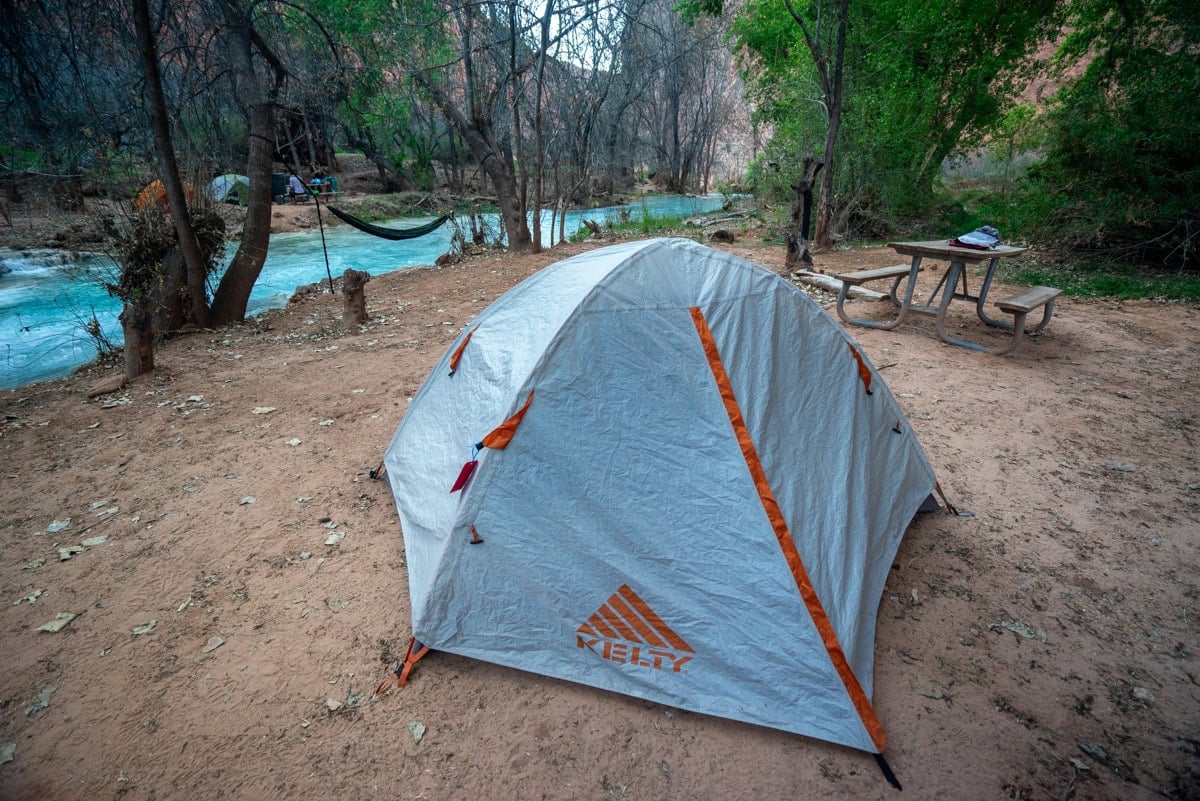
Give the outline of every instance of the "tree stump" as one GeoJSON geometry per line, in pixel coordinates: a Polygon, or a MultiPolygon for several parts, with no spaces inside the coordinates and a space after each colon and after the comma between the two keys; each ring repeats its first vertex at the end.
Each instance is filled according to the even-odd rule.
{"type": "Polygon", "coordinates": [[[343,320],[348,323],[361,325],[369,320],[365,298],[365,285],[370,279],[370,274],[352,269],[346,269],[342,276],[342,291],[344,298],[344,307],[343,320]]]}
{"type": "Polygon", "coordinates": [[[784,265],[789,269],[797,269],[801,264],[812,265],[812,259],[808,246],[809,240],[812,200],[812,192],[817,175],[823,166],[823,162],[817,161],[813,156],[805,156],[803,160],[803,174],[801,180],[791,186],[796,195],[791,207],[791,222],[787,235],[787,246],[784,265]]]}
{"type": "Polygon", "coordinates": [[[128,381],[154,369],[154,358],[153,349],[154,341],[153,314],[145,297],[136,300],[125,302],[123,310],[119,316],[123,331],[124,376],[128,381]]]}

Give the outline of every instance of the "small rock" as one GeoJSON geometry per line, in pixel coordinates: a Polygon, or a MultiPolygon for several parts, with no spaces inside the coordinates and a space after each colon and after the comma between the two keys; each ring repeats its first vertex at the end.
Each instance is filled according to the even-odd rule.
{"type": "Polygon", "coordinates": [[[28,563],[21,568],[24,570],[33,570],[40,567],[45,563],[41,560],[33,560],[28,563]]]}
{"type": "Polygon", "coordinates": [[[157,623],[157,619],[152,619],[144,624],[133,627],[132,632],[134,636],[141,636],[153,632],[157,623]]]}
{"type": "Polygon", "coordinates": [[[258,415],[269,414],[276,411],[276,407],[264,406],[260,407],[255,407],[251,413],[258,415]]]}
{"type": "Polygon", "coordinates": [[[0,764],[4,764],[13,761],[15,756],[16,744],[14,743],[9,743],[0,748],[0,764]]]}
{"type": "Polygon", "coordinates": [[[46,531],[48,533],[57,533],[67,527],[71,523],[71,518],[66,518],[62,520],[56,520],[47,526],[46,531]]]}
{"type": "Polygon", "coordinates": [[[1107,761],[1107,753],[1102,747],[1097,744],[1091,743],[1079,743],[1080,749],[1086,754],[1100,761],[1107,761]]]}
{"type": "Polygon", "coordinates": [[[928,677],[923,675],[919,675],[914,680],[914,688],[917,693],[925,697],[937,700],[944,698],[944,693],[933,680],[928,677]]]}
{"type": "Polygon", "coordinates": [[[999,628],[1008,630],[1026,639],[1035,639],[1043,643],[1047,641],[1046,633],[1019,621],[1007,620],[991,624],[990,628],[995,629],[999,628]]]}
{"type": "Polygon", "coordinates": [[[70,559],[75,555],[84,551],[84,547],[80,545],[73,545],[69,546],[63,547],[57,549],[60,561],[66,561],[70,559]]]}
{"type": "Polygon", "coordinates": [[[25,714],[30,717],[36,716],[41,711],[48,708],[51,699],[56,691],[56,687],[44,687],[40,690],[33,704],[26,708],[25,714]]]}
{"type": "Polygon", "coordinates": [[[59,632],[74,619],[78,616],[76,614],[67,612],[60,612],[51,620],[38,627],[37,630],[51,633],[55,633],[59,632]]]}
{"type": "Polygon", "coordinates": [[[422,722],[416,721],[410,721],[407,725],[408,730],[413,739],[414,743],[419,743],[425,734],[426,732],[426,727],[422,722]]]}
{"type": "Polygon", "coordinates": [[[105,543],[109,540],[109,535],[99,535],[81,540],[80,544],[83,548],[92,547],[105,543]]]}
{"type": "Polygon", "coordinates": [[[326,539],[324,544],[328,546],[337,545],[345,536],[343,532],[338,532],[334,531],[326,539]]]}
{"type": "Polygon", "coordinates": [[[187,402],[194,403],[202,403],[204,399],[202,395],[192,395],[187,398],[187,402]]]}
{"type": "Polygon", "coordinates": [[[1155,697],[1149,689],[1142,687],[1134,687],[1132,693],[1134,697],[1148,704],[1154,703],[1155,697]]]}
{"type": "Polygon", "coordinates": [[[239,505],[248,505],[256,503],[256,498],[253,496],[245,496],[239,500],[239,505]]]}
{"type": "Polygon", "coordinates": [[[35,603],[37,599],[44,591],[39,589],[34,589],[27,595],[13,602],[13,605],[19,605],[24,602],[27,602],[31,604],[35,603]]]}
{"type": "Polygon", "coordinates": [[[342,702],[337,700],[333,698],[327,698],[325,704],[327,708],[330,712],[335,712],[342,708],[343,705],[342,702]]]}
{"type": "Polygon", "coordinates": [[[299,555],[300,560],[305,561],[311,558],[312,555],[311,552],[305,551],[301,551],[299,555]]]}
{"type": "Polygon", "coordinates": [[[288,446],[297,446],[303,442],[298,438],[293,438],[285,442],[288,446]]]}
{"type": "Polygon", "coordinates": [[[1111,460],[1104,463],[1104,467],[1117,472],[1135,472],[1135,467],[1127,463],[1111,460]]]}
{"type": "Polygon", "coordinates": [[[324,419],[317,424],[320,426],[332,426],[335,420],[331,419],[324,419]]]}
{"type": "Polygon", "coordinates": [[[209,653],[222,646],[225,642],[224,638],[217,636],[212,636],[203,648],[201,653],[209,653]]]}

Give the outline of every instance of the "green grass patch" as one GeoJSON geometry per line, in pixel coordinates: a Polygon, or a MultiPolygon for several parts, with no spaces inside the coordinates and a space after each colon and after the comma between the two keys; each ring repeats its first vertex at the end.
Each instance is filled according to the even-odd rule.
{"type": "MultiPolygon", "coordinates": [[[[620,209],[617,217],[607,219],[602,227],[612,233],[624,236],[695,236],[696,229],[685,225],[684,220],[692,218],[679,215],[656,215],[644,206],[640,209],[627,206],[620,209]]],[[[579,242],[587,240],[591,233],[587,227],[581,227],[568,238],[573,242],[579,242]]]]}
{"type": "Polygon", "coordinates": [[[1004,280],[1019,284],[1053,286],[1061,288],[1065,295],[1082,298],[1130,300],[1137,299],[1152,299],[1200,304],[1200,275],[1181,273],[1166,273],[1128,266],[1117,266],[1102,263],[1096,264],[1057,265],[1036,262],[1027,266],[1016,263],[1005,265],[1004,280]]]}

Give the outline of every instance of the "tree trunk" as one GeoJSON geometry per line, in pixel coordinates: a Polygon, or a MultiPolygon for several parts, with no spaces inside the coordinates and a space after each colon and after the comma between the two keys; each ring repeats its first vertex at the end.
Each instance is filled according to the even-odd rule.
{"type": "MultiPolygon", "coordinates": [[[[155,43],[151,29],[147,0],[133,0],[133,15],[146,82],[153,131],[162,169],[162,177],[186,270],[192,320],[202,328],[210,325],[205,281],[207,269],[191,222],[185,191],[176,160],[170,130],[170,122],[162,86],[155,43]]],[[[269,198],[270,175],[268,170],[266,189],[269,198]]]]}
{"type": "Polygon", "coordinates": [[[164,334],[179,330],[187,320],[186,296],[185,289],[186,269],[180,250],[176,247],[170,250],[164,259],[162,275],[151,293],[151,307],[153,311],[153,326],[155,331],[164,334]]]}
{"type": "Polygon", "coordinates": [[[150,310],[147,296],[133,302],[126,302],[119,318],[122,325],[124,340],[123,350],[124,356],[124,374],[127,381],[154,369],[153,346],[154,332],[152,322],[153,316],[150,310]]]}
{"type": "Polygon", "coordinates": [[[410,74],[427,92],[462,138],[492,182],[500,209],[500,216],[507,236],[509,249],[515,252],[528,252],[533,245],[526,217],[522,212],[522,206],[511,158],[496,140],[491,125],[481,120],[469,121],[445,92],[418,70],[411,70],[410,74]]]}
{"type": "Polygon", "coordinates": [[[343,319],[347,324],[358,325],[366,323],[369,319],[365,298],[365,285],[370,279],[370,274],[352,269],[346,269],[342,276],[343,281],[342,290],[344,301],[343,319]]]}
{"type": "Polygon", "coordinates": [[[818,209],[817,232],[817,245],[824,248],[833,247],[833,202],[834,160],[842,113],[843,85],[843,73],[849,0],[839,0],[838,29],[834,57],[834,72],[829,81],[826,96],[829,117],[824,146],[823,163],[831,169],[826,170],[822,178],[818,209]]]}
{"type": "Polygon", "coordinates": [[[250,181],[248,206],[240,245],[220,283],[214,297],[212,307],[212,322],[217,325],[243,321],[250,294],[261,271],[268,252],[271,216],[271,172],[273,157],[274,103],[268,99],[254,105],[251,110],[249,141],[250,150],[247,174],[250,181]]]}
{"type": "Polygon", "coordinates": [[[811,156],[806,156],[803,160],[803,175],[799,182],[792,185],[795,195],[791,208],[791,222],[787,235],[787,244],[785,264],[789,269],[797,269],[801,264],[812,265],[812,258],[808,248],[812,205],[812,191],[817,174],[824,165],[811,156]]]}

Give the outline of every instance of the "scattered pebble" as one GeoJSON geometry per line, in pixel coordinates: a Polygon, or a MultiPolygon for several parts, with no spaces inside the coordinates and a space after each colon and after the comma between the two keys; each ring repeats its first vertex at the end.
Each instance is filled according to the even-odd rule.
{"type": "Polygon", "coordinates": [[[109,539],[109,535],[99,535],[81,540],[79,544],[84,548],[91,547],[106,543],[109,539]]]}
{"type": "Polygon", "coordinates": [[[134,636],[141,636],[153,632],[157,623],[157,619],[152,619],[144,624],[133,627],[132,632],[134,636]]]}
{"type": "Polygon", "coordinates": [[[305,561],[311,558],[312,555],[311,552],[305,551],[300,551],[299,556],[300,560],[305,561]]]}
{"type": "Polygon", "coordinates": [[[336,531],[329,534],[325,541],[324,545],[330,546],[337,545],[345,536],[343,532],[336,532],[336,531]]]}
{"type": "Polygon", "coordinates": [[[990,628],[994,629],[998,628],[1008,630],[1026,639],[1035,639],[1043,643],[1047,641],[1046,635],[1043,630],[1036,629],[1019,621],[1007,620],[1005,621],[999,621],[991,624],[990,628]]]}
{"type": "Polygon", "coordinates": [[[209,653],[222,646],[225,642],[224,638],[217,636],[212,636],[203,648],[201,653],[209,653]]]}
{"type": "Polygon", "coordinates": [[[23,566],[22,570],[32,570],[36,569],[40,567],[44,564],[43,560],[33,560],[23,566]]]}
{"type": "Polygon", "coordinates": [[[19,605],[22,603],[27,602],[31,604],[35,603],[38,597],[43,594],[43,590],[37,589],[33,589],[30,593],[19,599],[13,602],[14,606],[19,605]]]}
{"type": "Polygon", "coordinates": [[[83,552],[85,550],[83,546],[79,545],[70,545],[72,546],[61,547],[57,549],[60,561],[66,561],[72,558],[76,554],[83,552]]]}
{"type": "Polygon", "coordinates": [[[46,527],[46,533],[57,533],[67,527],[71,521],[69,517],[62,520],[55,520],[46,527]]]}
{"type": "Polygon", "coordinates": [[[253,496],[244,496],[239,500],[239,505],[248,505],[256,503],[256,498],[253,496]]]}
{"type": "Polygon", "coordinates": [[[298,446],[303,441],[298,438],[292,438],[286,442],[287,445],[292,446],[298,446]]]}
{"type": "Polygon", "coordinates": [[[1155,697],[1149,689],[1142,687],[1134,687],[1132,693],[1135,698],[1149,704],[1155,702],[1155,697]]]}
{"type": "Polygon", "coordinates": [[[38,627],[37,630],[52,633],[60,632],[64,627],[77,617],[76,613],[60,612],[51,620],[38,627]]]}
{"type": "Polygon", "coordinates": [[[261,407],[255,407],[252,413],[258,415],[268,414],[276,411],[276,407],[263,406],[261,407]]]}
{"type": "Polygon", "coordinates": [[[1135,472],[1135,467],[1127,463],[1111,460],[1104,463],[1104,467],[1117,472],[1135,472]]]}
{"type": "Polygon", "coordinates": [[[0,748],[0,764],[4,764],[13,761],[15,756],[16,744],[14,743],[9,743],[0,748]]]}
{"type": "Polygon", "coordinates": [[[413,739],[414,743],[419,743],[425,734],[426,732],[426,727],[421,721],[410,721],[407,725],[408,730],[413,739]]]}
{"type": "Polygon", "coordinates": [[[25,710],[25,714],[30,717],[34,717],[41,711],[48,708],[51,699],[57,690],[54,686],[41,688],[34,702],[25,710]]]}
{"type": "Polygon", "coordinates": [[[317,424],[320,426],[332,426],[335,420],[331,419],[324,419],[317,424]]]}

